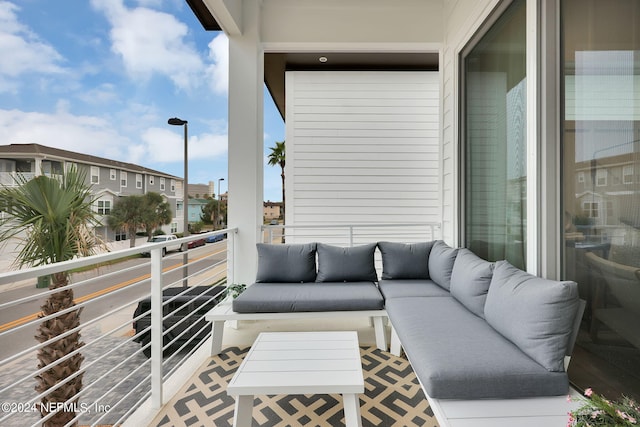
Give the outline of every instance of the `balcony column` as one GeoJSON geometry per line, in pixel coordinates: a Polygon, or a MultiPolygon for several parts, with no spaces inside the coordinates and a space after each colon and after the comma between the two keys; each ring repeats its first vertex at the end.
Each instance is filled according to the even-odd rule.
{"type": "Polygon", "coordinates": [[[234,262],[229,264],[234,271],[228,273],[235,283],[254,283],[257,266],[256,243],[260,241],[260,228],[262,223],[264,143],[263,128],[263,89],[264,75],[263,52],[260,39],[259,27],[260,1],[243,1],[243,34],[229,36],[229,86],[228,177],[228,217],[229,227],[238,227],[238,232],[234,244],[234,262]]]}

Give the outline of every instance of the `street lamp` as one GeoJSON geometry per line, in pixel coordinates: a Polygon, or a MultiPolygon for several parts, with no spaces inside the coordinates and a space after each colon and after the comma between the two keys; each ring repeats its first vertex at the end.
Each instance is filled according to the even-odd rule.
{"type": "Polygon", "coordinates": [[[219,178],[218,181],[218,195],[217,214],[217,221],[219,225],[220,223],[220,210],[221,200],[220,185],[221,181],[224,181],[224,178],[219,178]]]}
{"type": "MultiPolygon", "coordinates": [[[[189,235],[188,224],[188,121],[175,117],[168,119],[168,124],[176,126],[184,126],[184,170],[183,193],[183,221],[184,225],[183,236],[185,237],[189,235]]],[[[183,245],[183,286],[187,287],[187,279],[188,273],[187,268],[188,260],[188,256],[187,252],[188,244],[183,245]]]]}

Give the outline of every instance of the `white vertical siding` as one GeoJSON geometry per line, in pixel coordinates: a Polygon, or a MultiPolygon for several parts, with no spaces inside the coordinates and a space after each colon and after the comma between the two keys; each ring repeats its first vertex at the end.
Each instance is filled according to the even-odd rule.
{"type": "Polygon", "coordinates": [[[440,147],[440,90],[438,72],[288,72],[286,78],[286,159],[287,225],[321,224],[442,222],[440,184],[441,170],[440,147]]]}

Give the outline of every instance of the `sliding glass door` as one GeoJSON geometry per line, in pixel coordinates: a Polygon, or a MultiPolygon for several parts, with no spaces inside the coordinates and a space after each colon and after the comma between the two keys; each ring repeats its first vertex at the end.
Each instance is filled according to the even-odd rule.
{"type": "Polygon", "coordinates": [[[562,64],[561,76],[563,111],[561,135],[562,161],[564,277],[578,282],[581,296],[588,304],[574,357],[569,371],[571,380],[580,387],[590,387],[613,398],[623,394],[640,397],[640,0],[561,0],[562,64]]]}
{"type": "Polygon", "coordinates": [[[463,164],[464,176],[463,227],[464,245],[486,260],[506,259],[519,268],[525,268],[526,204],[526,39],[526,1],[516,0],[509,5],[478,40],[473,40],[468,51],[463,52],[464,136],[463,164]]]}

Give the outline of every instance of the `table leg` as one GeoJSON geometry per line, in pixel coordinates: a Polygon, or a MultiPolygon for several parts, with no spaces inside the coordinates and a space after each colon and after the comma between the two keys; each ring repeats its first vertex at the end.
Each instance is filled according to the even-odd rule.
{"type": "Polygon", "coordinates": [[[377,348],[383,351],[387,351],[388,347],[387,346],[385,330],[383,322],[383,316],[373,317],[375,335],[377,348]]]}
{"type": "Polygon", "coordinates": [[[357,394],[343,394],[343,401],[345,417],[345,421],[346,427],[362,427],[359,398],[357,394]]]}
{"type": "Polygon", "coordinates": [[[251,427],[252,421],[252,416],[253,402],[254,398],[253,395],[238,395],[236,399],[234,415],[233,424],[234,427],[251,427]]]}
{"type": "Polygon", "coordinates": [[[222,342],[224,330],[224,321],[213,321],[212,328],[212,337],[211,352],[211,356],[214,356],[220,354],[222,349],[222,342]]]}

